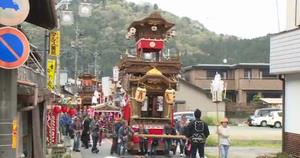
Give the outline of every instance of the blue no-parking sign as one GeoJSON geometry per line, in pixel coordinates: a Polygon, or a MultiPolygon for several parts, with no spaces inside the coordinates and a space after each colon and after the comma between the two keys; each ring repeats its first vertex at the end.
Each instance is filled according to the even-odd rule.
{"type": "Polygon", "coordinates": [[[29,42],[26,37],[22,32],[15,28],[9,27],[2,27],[4,28],[0,28],[0,67],[6,69],[14,69],[19,67],[23,65],[28,58],[30,51],[30,47],[29,42]]]}

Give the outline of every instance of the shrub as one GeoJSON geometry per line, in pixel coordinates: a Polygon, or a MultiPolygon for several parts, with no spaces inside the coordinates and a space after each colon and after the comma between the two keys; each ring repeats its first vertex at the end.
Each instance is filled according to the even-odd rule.
{"type": "Polygon", "coordinates": [[[214,136],[210,136],[207,138],[206,145],[211,147],[215,146],[214,147],[218,145],[217,138],[213,137],[214,136]]]}
{"type": "Polygon", "coordinates": [[[289,154],[283,153],[278,153],[276,156],[276,158],[292,158],[292,156],[287,155],[289,154]]]}
{"type": "Polygon", "coordinates": [[[218,124],[217,121],[216,117],[206,116],[205,116],[201,119],[209,125],[212,126],[213,125],[217,125],[218,124]]]}

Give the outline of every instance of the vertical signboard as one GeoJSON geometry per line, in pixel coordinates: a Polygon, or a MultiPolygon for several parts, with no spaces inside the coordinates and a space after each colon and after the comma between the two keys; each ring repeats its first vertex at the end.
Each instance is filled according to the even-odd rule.
{"type": "Polygon", "coordinates": [[[118,66],[114,66],[113,69],[113,80],[114,82],[118,82],[119,78],[119,70],[118,66]]]}
{"type": "Polygon", "coordinates": [[[51,59],[48,59],[48,65],[47,69],[48,75],[48,81],[47,86],[49,90],[53,90],[55,86],[54,82],[55,80],[55,75],[56,65],[56,61],[51,59]]]}
{"type": "Polygon", "coordinates": [[[50,47],[49,50],[49,55],[54,56],[56,57],[60,55],[60,32],[58,31],[51,31],[50,34],[50,38],[49,42],[50,40],[49,47],[50,47]]]}
{"type": "Polygon", "coordinates": [[[102,77],[102,89],[104,97],[107,97],[111,95],[111,84],[110,77],[102,77]]]}
{"type": "Polygon", "coordinates": [[[16,119],[14,119],[12,125],[12,148],[15,149],[17,148],[17,123],[16,119]]]}
{"type": "Polygon", "coordinates": [[[57,119],[58,115],[54,115],[51,109],[48,109],[47,112],[47,143],[48,145],[57,144],[57,119]]]}

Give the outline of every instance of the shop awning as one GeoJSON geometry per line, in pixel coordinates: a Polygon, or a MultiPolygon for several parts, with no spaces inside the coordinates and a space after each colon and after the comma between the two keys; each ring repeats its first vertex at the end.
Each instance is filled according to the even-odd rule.
{"type": "Polygon", "coordinates": [[[55,8],[55,4],[54,0],[29,0],[30,6],[30,11],[26,21],[35,25],[48,29],[52,29],[56,27],[57,25],[57,17],[55,8]]]}
{"type": "Polygon", "coordinates": [[[268,104],[273,104],[271,105],[278,104],[282,104],[282,98],[261,98],[259,99],[268,104]]]}

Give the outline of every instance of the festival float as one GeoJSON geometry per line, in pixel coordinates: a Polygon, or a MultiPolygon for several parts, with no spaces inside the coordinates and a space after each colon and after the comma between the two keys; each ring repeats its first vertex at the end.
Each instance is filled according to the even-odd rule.
{"type": "MultiPolygon", "coordinates": [[[[174,54],[170,54],[170,52],[167,48],[167,41],[172,40],[175,35],[175,31],[173,30],[174,24],[162,18],[159,12],[154,12],[149,16],[139,21],[135,21],[129,25],[126,37],[128,39],[135,40],[135,52],[127,52],[122,56],[119,65],[119,76],[121,85],[125,92],[125,102],[122,110],[124,119],[128,122],[129,126],[136,132],[141,124],[150,132],[147,134],[137,134],[133,135],[128,144],[128,151],[133,153],[139,151],[139,137],[148,137],[150,145],[153,138],[184,138],[184,136],[176,135],[164,135],[164,125],[170,124],[174,127],[173,112],[175,97],[175,92],[178,87],[178,78],[181,67],[180,57],[178,53],[174,54]]],[[[164,145],[162,141],[158,145],[157,151],[164,151],[164,145]]]]}

